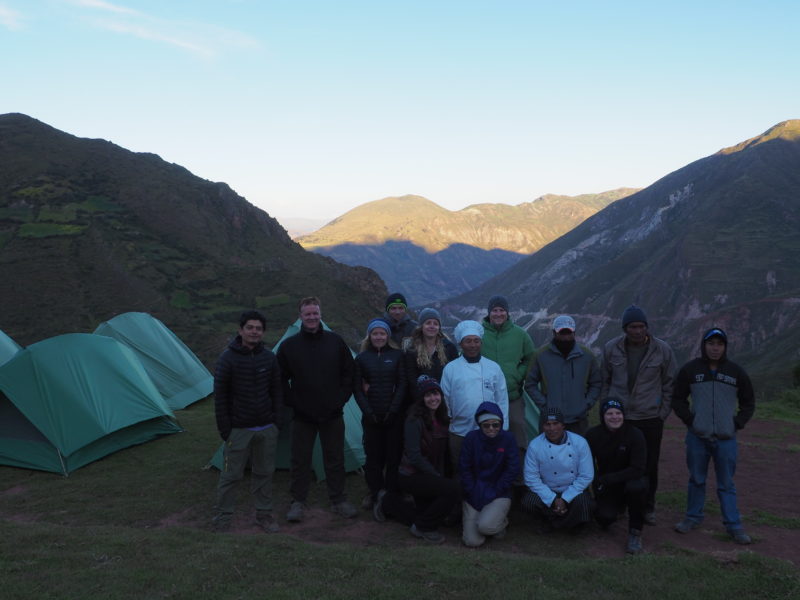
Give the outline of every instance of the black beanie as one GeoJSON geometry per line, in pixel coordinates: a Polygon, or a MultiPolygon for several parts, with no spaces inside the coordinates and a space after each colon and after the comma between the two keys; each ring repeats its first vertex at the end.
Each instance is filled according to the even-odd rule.
{"type": "Polygon", "coordinates": [[[405,297],[400,293],[393,293],[386,298],[385,307],[388,312],[389,306],[400,304],[407,308],[407,302],[405,297]]]}
{"type": "Polygon", "coordinates": [[[642,322],[646,325],[648,324],[646,315],[640,307],[632,304],[625,309],[622,316],[622,327],[623,329],[632,322],[642,322]]]}
{"type": "Polygon", "coordinates": [[[617,398],[609,397],[600,407],[600,416],[601,421],[607,411],[612,408],[615,408],[619,410],[624,414],[624,407],[621,401],[617,398]]]}

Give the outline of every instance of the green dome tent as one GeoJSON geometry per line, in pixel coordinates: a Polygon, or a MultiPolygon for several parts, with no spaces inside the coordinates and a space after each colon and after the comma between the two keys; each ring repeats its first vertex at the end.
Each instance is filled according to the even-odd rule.
{"type": "Polygon", "coordinates": [[[117,316],[99,325],[93,333],[116,339],[134,351],[149,376],[164,399],[172,410],[179,410],[213,393],[213,377],[192,351],[168,328],[159,320],[146,313],[129,312],[117,316]]]}
{"type": "MultiPolygon", "coordinates": [[[[347,472],[355,471],[361,468],[365,461],[365,455],[362,443],[363,431],[361,423],[362,412],[352,395],[343,410],[345,426],[345,468],[347,472]]],[[[283,469],[290,469],[290,434],[289,427],[285,427],[280,433],[276,455],[276,468],[283,469]]],[[[313,451],[312,466],[318,482],[325,479],[321,445],[317,437],[313,451]]],[[[287,338],[299,332],[300,328],[300,319],[288,327],[284,334],[271,351],[276,353],[281,343],[287,338]]],[[[221,470],[223,463],[223,450],[224,444],[220,444],[219,448],[210,461],[209,465],[221,470]]],[[[291,408],[286,407],[283,421],[287,423],[291,423],[291,408]]],[[[322,326],[327,330],[331,330],[323,321],[322,326]]]]}
{"type": "Polygon", "coordinates": [[[114,339],[90,334],[67,334],[44,340],[18,352],[12,359],[0,367],[0,454],[0,464],[67,474],[78,468],[123,448],[148,441],[160,435],[182,431],[172,413],[132,351],[114,339]]]}
{"type": "Polygon", "coordinates": [[[4,364],[20,351],[21,347],[10,337],[1,330],[0,331],[0,365],[4,364]]]}

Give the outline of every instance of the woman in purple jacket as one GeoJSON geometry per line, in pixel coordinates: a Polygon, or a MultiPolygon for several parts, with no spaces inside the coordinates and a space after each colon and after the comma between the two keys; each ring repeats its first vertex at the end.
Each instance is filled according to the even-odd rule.
{"type": "Polygon", "coordinates": [[[503,429],[504,416],[499,406],[492,402],[482,402],[474,415],[480,429],[471,431],[465,438],[462,446],[459,463],[463,498],[463,543],[470,547],[477,547],[483,544],[487,536],[502,537],[508,524],[507,515],[510,509],[513,483],[519,475],[521,467],[517,445],[513,434],[503,429]]]}

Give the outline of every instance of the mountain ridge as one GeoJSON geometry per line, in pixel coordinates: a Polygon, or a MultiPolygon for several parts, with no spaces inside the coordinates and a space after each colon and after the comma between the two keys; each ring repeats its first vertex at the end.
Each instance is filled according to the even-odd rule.
{"type": "Polygon", "coordinates": [[[390,197],[366,203],[344,214],[316,232],[297,239],[306,248],[351,265],[365,265],[379,273],[390,289],[403,291],[411,304],[420,306],[472,288],[564,233],[603,207],[633,192],[631,188],[622,188],[599,194],[587,194],[577,197],[549,195],[514,206],[502,204],[474,204],[457,211],[450,211],[421,196],[390,197]]]}
{"type": "Polygon", "coordinates": [[[370,269],[345,265],[306,251],[291,239],[277,221],[236,194],[227,184],[207,181],[150,153],[134,153],[105,140],[78,138],[23,114],[0,115],[0,259],[2,329],[23,345],[60,333],[93,330],[98,323],[126,310],[148,312],[165,322],[208,363],[215,358],[235,330],[239,311],[259,307],[268,315],[266,342],[275,342],[296,316],[296,300],[303,295],[321,296],[325,320],[353,343],[360,338],[364,323],[381,310],[386,287],[370,269]]]}
{"type": "Polygon", "coordinates": [[[618,321],[624,307],[633,302],[646,308],[654,335],[670,340],[682,361],[694,354],[702,328],[715,324],[729,327],[734,354],[764,375],[783,378],[799,354],[783,335],[800,336],[800,135],[800,121],[786,121],[761,135],[694,162],[663,177],[647,188],[612,204],[544,248],[471,291],[442,303],[454,318],[479,315],[486,298],[497,293],[505,293],[540,343],[549,336],[549,319],[562,311],[577,316],[580,337],[598,345],[619,332],[618,321]],[[788,329],[781,333],[778,322],[788,329]]]}

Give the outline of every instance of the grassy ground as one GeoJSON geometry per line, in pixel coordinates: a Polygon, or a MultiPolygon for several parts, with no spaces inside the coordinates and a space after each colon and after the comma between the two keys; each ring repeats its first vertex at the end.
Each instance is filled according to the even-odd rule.
{"type": "MultiPolygon", "coordinates": [[[[513,531],[520,543],[498,549],[469,550],[451,544],[435,547],[416,545],[401,527],[386,527],[386,538],[356,544],[343,533],[358,524],[336,521],[327,538],[311,542],[286,533],[257,534],[255,529],[217,536],[207,527],[217,474],[201,470],[217,445],[210,400],[178,413],[186,432],[117,453],[79,470],[68,477],[0,466],[0,578],[6,598],[357,598],[464,598],[480,596],[547,599],[652,597],[657,598],[796,598],[800,593],[800,577],[791,565],[747,552],[717,557],[675,549],[675,553],[628,558],[590,558],[582,554],[579,540],[561,537],[545,541],[513,531]]],[[[288,478],[284,472],[276,477],[276,498],[284,507],[288,478]]],[[[364,489],[361,477],[350,476],[347,484],[355,500],[364,489]]],[[[242,513],[251,508],[250,500],[242,489],[242,513]]],[[[317,495],[311,502],[323,507],[324,503],[317,495]]],[[[323,486],[314,486],[318,496],[323,486]]]]}

